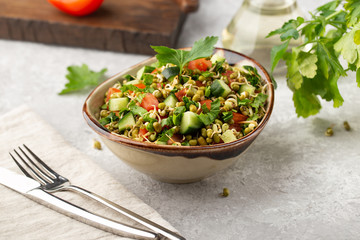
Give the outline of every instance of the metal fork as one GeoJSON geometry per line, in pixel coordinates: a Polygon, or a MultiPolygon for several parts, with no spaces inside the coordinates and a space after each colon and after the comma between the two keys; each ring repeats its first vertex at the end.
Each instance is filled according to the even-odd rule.
{"type": "Polygon", "coordinates": [[[133,220],[166,237],[173,240],[185,240],[185,238],[153,222],[125,208],[98,195],[80,187],[71,184],[69,180],[57,173],[53,170],[46,164],[34,153],[24,144],[23,147],[27,150],[28,154],[20,147],[18,148],[22,153],[24,157],[22,157],[14,148],[14,151],[23,164],[20,164],[18,160],[10,153],[10,155],[17,165],[26,176],[40,182],[42,189],[47,192],[52,192],[68,190],[80,193],[95,200],[100,203],[128,217],[133,220]],[[24,164],[29,171],[29,172],[23,167],[24,164]],[[28,156],[30,154],[32,158],[28,156]],[[27,160],[23,159],[26,158],[27,160]]]}

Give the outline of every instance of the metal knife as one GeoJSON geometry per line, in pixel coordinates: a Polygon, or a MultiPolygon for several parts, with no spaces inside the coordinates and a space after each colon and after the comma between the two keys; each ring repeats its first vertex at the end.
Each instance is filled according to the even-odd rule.
{"type": "Polygon", "coordinates": [[[18,192],[31,199],[39,203],[59,212],[77,220],[100,229],[123,236],[136,238],[139,239],[148,239],[161,240],[167,239],[160,234],[148,231],[118,222],[102,216],[95,214],[80,207],[64,200],[56,196],[46,192],[40,188],[40,183],[23,175],[18,174],[7,169],[0,167],[0,184],[18,192]]]}

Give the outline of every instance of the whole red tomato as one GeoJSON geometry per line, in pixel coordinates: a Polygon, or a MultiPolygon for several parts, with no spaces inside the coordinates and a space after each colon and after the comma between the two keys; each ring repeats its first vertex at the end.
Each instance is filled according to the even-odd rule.
{"type": "Polygon", "coordinates": [[[93,12],[98,9],[101,5],[103,1],[104,0],[48,0],[49,2],[60,10],[68,14],[75,16],[84,16],[89,14],[93,12]]]}

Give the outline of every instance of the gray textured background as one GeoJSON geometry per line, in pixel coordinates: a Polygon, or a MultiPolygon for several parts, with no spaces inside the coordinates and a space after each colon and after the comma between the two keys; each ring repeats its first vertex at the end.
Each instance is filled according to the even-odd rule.
{"type": "MultiPolygon", "coordinates": [[[[22,104],[28,104],[36,112],[60,132],[62,136],[74,146],[89,155],[95,162],[108,171],[121,183],[145,202],[155,209],[189,239],[225,239],[360,239],[360,132],[359,112],[360,98],[360,89],[356,87],[354,74],[342,79],[339,83],[345,102],[341,108],[333,109],[331,103],[324,103],[322,111],[319,115],[305,119],[297,118],[293,107],[291,91],[286,87],[285,78],[279,78],[274,111],[268,126],[249,149],[234,166],[198,183],[183,185],[176,185],[161,183],[131,169],[111,154],[107,148],[99,151],[92,148],[92,140],[97,137],[86,124],[81,113],[82,105],[88,93],[83,93],[61,96],[57,95],[65,83],[66,66],[85,63],[95,70],[107,67],[110,76],[148,57],[140,55],[125,54],[21,42],[0,40],[0,115],[22,104]],[[330,125],[334,126],[335,135],[331,137],[324,137],[324,130],[330,125]],[[230,195],[227,199],[218,196],[224,186],[230,189],[230,195]],[[354,130],[348,132],[343,129],[342,124],[343,120],[348,120],[354,130]]],[[[199,11],[188,16],[178,43],[178,47],[189,46],[196,40],[207,35],[219,35],[241,4],[241,1],[202,0],[199,11]]],[[[306,11],[312,9],[326,1],[298,0],[300,7],[306,11]]]]}

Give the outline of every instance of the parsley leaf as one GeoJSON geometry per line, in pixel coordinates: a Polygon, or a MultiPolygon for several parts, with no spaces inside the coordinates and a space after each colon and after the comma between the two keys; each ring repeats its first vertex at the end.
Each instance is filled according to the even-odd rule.
{"type": "Polygon", "coordinates": [[[90,70],[86,64],[81,65],[83,66],[75,66],[75,65],[67,67],[68,73],[66,77],[69,81],[69,82],[65,84],[65,88],[59,93],[61,95],[73,92],[82,90],[88,87],[97,85],[103,80],[103,76],[107,69],[105,68],[97,72],[90,70]]]}
{"type": "Polygon", "coordinates": [[[199,40],[195,42],[191,50],[189,51],[178,49],[180,50],[170,48],[163,46],[150,46],[158,53],[156,57],[160,63],[170,63],[174,64],[180,68],[180,74],[185,64],[193,60],[210,56],[213,52],[214,46],[218,40],[218,37],[211,36],[213,37],[208,37],[199,40]]]}
{"type": "Polygon", "coordinates": [[[162,142],[167,142],[174,134],[175,133],[175,129],[174,128],[170,128],[172,129],[169,129],[165,131],[163,131],[157,140],[157,141],[162,142]]]}
{"type": "Polygon", "coordinates": [[[202,112],[199,116],[199,118],[203,123],[206,126],[214,122],[218,115],[219,115],[220,111],[220,103],[219,99],[217,99],[211,103],[211,108],[209,112],[205,114],[203,113],[202,112]]]}
{"type": "Polygon", "coordinates": [[[357,0],[333,0],[317,8],[315,13],[311,13],[311,19],[306,21],[302,18],[292,19],[287,22],[280,28],[269,33],[268,37],[273,36],[278,34],[283,44],[274,47],[271,51],[271,75],[281,58],[286,61],[287,69],[287,82],[288,86],[293,92],[293,98],[294,104],[298,117],[303,117],[305,118],[318,113],[321,108],[320,98],[329,101],[333,101],[333,106],[338,107],[342,105],[344,100],[341,95],[338,86],[338,79],[342,76],[346,76],[348,71],[356,71],[356,82],[360,88],[360,2],[357,0]],[[293,47],[288,51],[292,39],[303,38],[303,44],[299,46],[293,47]],[[346,60],[349,67],[345,70],[340,61],[340,57],[346,60]]]}
{"type": "Polygon", "coordinates": [[[177,126],[179,126],[180,125],[183,114],[186,110],[185,106],[179,106],[181,107],[176,107],[173,113],[173,124],[177,126]]]}

